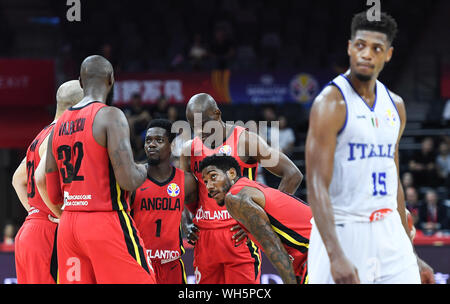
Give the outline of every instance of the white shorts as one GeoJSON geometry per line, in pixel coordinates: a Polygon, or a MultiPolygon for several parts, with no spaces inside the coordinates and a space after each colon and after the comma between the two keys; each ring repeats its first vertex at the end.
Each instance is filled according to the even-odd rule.
{"type": "MultiPolygon", "coordinates": [[[[404,229],[397,211],[396,210],[383,219],[375,222],[355,222],[336,225],[337,237],[346,257],[354,264],[358,271],[360,282],[364,284],[421,284],[420,275],[416,257],[413,251],[411,242],[404,229]]],[[[310,284],[334,284],[331,274],[329,258],[315,223],[313,221],[308,254],[308,272],[310,284]]]]}

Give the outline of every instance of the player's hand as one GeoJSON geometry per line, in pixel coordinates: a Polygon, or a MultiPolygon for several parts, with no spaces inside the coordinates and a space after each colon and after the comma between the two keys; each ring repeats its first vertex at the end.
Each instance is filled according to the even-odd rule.
{"type": "Polygon", "coordinates": [[[188,243],[194,246],[195,246],[196,242],[197,242],[198,238],[197,232],[199,231],[198,227],[195,224],[191,223],[193,224],[188,224],[186,227],[187,231],[187,235],[188,243]]]}
{"type": "Polygon", "coordinates": [[[360,281],[357,269],[344,255],[334,259],[330,261],[331,272],[333,279],[336,284],[360,284],[360,281]]]}
{"type": "Polygon", "coordinates": [[[52,216],[49,214],[48,213],[48,217],[49,221],[54,223],[59,224],[60,220],[59,218],[56,218],[52,216]]]}
{"type": "Polygon", "coordinates": [[[434,271],[428,264],[418,257],[417,256],[417,261],[418,263],[421,280],[421,283],[424,284],[435,284],[434,273],[434,271]]]}
{"type": "Polygon", "coordinates": [[[240,243],[248,237],[248,236],[244,229],[239,225],[235,225],[229,230],[232,231],[237,231],[232,237],[232,238],[235,242],[235,246],[241,245],[238,243],[240,243]]]}

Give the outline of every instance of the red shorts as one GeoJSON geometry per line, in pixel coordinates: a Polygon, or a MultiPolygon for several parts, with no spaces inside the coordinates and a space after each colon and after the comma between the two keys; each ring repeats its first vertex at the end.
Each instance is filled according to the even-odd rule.
{"type": "Polygon", "coordinates": [[[198,234],[199,238],[195,246],[194,253],[194,261],[193,265],[197,284],[260,284],[260,276],[261,256],[259,248],[252,242],[248,244],[244,241],[235,246],[235,241],[231,238],[237,231],[230,231],[231,226],[226,228],[216,229],[200,229],[198,234]]]}
{"type": "Polygon", "coordinates": [[[187,284],[186,274],[184,264],[180,257],[179,259],[169,262],[161,264],[160,260],[152,260],[152,265],[155,272],[156,280],[157,284],[187,284]]]}
{"type": "Polygon", "coordinates": [[[94,212],[77,212],[63,211],[58,230],[57,245],[58,251],[59,278],[61,283],[72,283],[91,284],[95,283],[106,284],[134,284],[138,283],[149,284],[155,283],[154,271],[146,255],[142,240],[131,217],[124,211],[94,212]]]}
{"type": "Polygon", "coordinates": [[[50,222],[45,213],[45,217],[39,218],[35,217],[26,220],[18,232],[15,239],[15,259],[17,279],[19,284],[55,284],[57,280],[57,274],[56,237],[57,224],[50,222]]]}

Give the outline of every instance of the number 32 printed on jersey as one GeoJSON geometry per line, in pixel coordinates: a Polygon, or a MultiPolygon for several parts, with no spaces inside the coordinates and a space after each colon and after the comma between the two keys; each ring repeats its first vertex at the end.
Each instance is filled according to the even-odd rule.
{"type": "Polygon", "coordinates": [[[61,168],[60,171],[64,183],[70,183],[73,181],[80,181],[84,180],[84,176],[79,176],[78,174],[84,154],[83,149],[83,144],[80,142],[75,142],[73,148],[67,145],[62,145],[57,148],[58,160],[63,160],[63,164],[65,168],[61,168]],[[75,165],[73,165],[71,161],[72,159],[72,154],[74,159],[76,156],[75,165]]]}

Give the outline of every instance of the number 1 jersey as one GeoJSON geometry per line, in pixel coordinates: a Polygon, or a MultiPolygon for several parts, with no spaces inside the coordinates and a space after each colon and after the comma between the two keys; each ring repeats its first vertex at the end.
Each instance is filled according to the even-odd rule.
{"type": "Polygon", "coordinates": [[[141,235],[149,257],[153,260],[160,260],[162,264],[178,259],[185,251],[182,244],[181,227],[181,219],[184,206],[185,192],[184,188],[185,184],[185,178],[184,171],[177,168],[173,167],[171,176],[165,182],[159,182],[149,176],[145,182],[132,194],[130,200],[131,214],[141,235]]]}
{"type": "Polygon", "coordinates": [[[107,105],[95,101],[79,108],[70,108],[64,112],[55,125],[53,133],[52,151],[57,164],[64,201],[63,209],[67,211],[100,211],[129,210],[128,204],[125,199],[126,192],[122,190],[116,180],[107,149],[96,142],[92,130],[94,119],[98,111],[107,105]]]}

